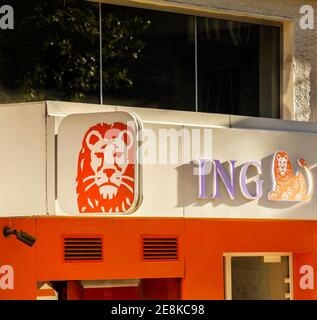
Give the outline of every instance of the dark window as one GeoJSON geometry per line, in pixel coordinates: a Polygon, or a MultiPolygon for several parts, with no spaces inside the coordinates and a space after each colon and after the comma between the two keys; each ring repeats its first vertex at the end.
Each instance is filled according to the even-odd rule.
{"type": "Polygon", "coordinates": [[[103,69],[104,103],[145,107],[151,107],[195,111],[195,52],[194,17],[184,15],[132,8],[104,5],[102,13],[103,29],[103,69]],[[122,76],[114,79],[118,74],[122,76]]]}
{"type": "Polygon", "coordinates": [[[15,18],[15,30],[0,30],[0,103],[42,100],[62,100],[156,108],[279,118],[280,82],[280,28],[234,21],[214,19],[106,4],[101,4],[79,0],[29,0],[26,6],[24,0],[8,0],[5,2],[14,8],[15,18]]]}
{"type": "Polygon", "coordinates": [[[279,50],[279,28],[240,22],[205,18],[198,18],[197,22],[198,32],[198,101],[199,111],[230,114],[279,118],[279,61],[280,57],[279,50]]]}
{"type": "Polygon", "coordinates": [[[43,100],[49,99],[54,100],[78,101],[99,103],[100,92],[99,83],[99,15],[98,4],[75,0],[52,0],[48,1],[38,0],[9,0],[5,2],[14,8],[14,30],[0,30],[0,102],[5,103],[9,102],[43,100]]]}

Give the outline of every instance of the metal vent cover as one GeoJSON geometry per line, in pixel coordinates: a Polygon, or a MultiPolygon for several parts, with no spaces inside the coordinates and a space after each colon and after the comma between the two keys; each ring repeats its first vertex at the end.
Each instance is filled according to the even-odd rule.
{"type": "Polygon", "coordinates": [[[64,261],[69,262],[76,261],[83,262],[88,261],[86,262],[93,261],[103,261],[103,244],[102,237],[67,237],[69,236],[63,238],[64,257],[64,261]]]}
{"type": "Polygon", "coordinates": [[[173,261],[178,260],[178,237],[174,236],[142,236],[142,256],[143,260],[148,261],[173,261]]]}

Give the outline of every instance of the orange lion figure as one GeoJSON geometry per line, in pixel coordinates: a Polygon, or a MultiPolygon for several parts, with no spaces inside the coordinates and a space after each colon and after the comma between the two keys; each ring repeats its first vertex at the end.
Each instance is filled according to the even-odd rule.
{"type": "Polygon", "coordinates": [[[310,200],[312,196],[313,190],[313,178],[311,170],[303,159],[298,160],[298,165],[304,169],[308,179],[308,184],[306,185],[305,177],[302,172],[293,173],[292,165],[289,159],[288,154],[284,151],[276,152],[273,158],[273,189],[268,195],[268,200],[279,201],[303,201],[310,200]]]}
{"type": "Polygon", "coordinates": [[[129,210],[133,203],[134,197],[134,177],[133,140],[133,135],[126,125],[120,122],[111,124],[101,123],[90,128],[85,135],[82,144],[82,148],[78,156],[77,177],[77,202],[80,213],[123,213],[129,210]]]}

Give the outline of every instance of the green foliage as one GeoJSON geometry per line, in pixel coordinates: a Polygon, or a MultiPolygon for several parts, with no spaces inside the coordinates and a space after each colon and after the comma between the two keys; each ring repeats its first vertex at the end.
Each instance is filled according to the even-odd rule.
{"type": "Polygon", "coordinates": [[[142,40],[142,36],[148,27],[150,23],[149,21],[145,21],[139,17],[136,16],[130,20],[120,21],[114,14],[110,13],[103,19],[102,26],[103,24],[103,77],[104,87],[117,90],[124,88],[132,87],[133,83],[131,79],[129,79],[128,74],[127,62],[128,62],[138,59],[139,56],[145,45],[144,41],[142,40]]]}
{"type": "MultiPolygon", "coordinates": [[[[3,81],[0,80],[1,87],[10,90],[22,92],[23,100],[58,99],[81,101],[90,95],[98,97],[100,84],[99,13],[98,4],[85,1],[73,0],[54,0],[49,1],[37,0],[29,0],[27,6],[23,0],[10,0],[15,12],[15,31],[5,34],[1,34],[0,59],[7,65],[0,69],[3,81]]],[[[103,47],[102,53],[103,63],[103,79],[104,89],[120,90],[132,87],[133,83],[129,76],[128,64],[138,59],[145,45],[142,37],[150,22],[135,16],[130,19],[121,19],[109,11],[102,19],[103,47]]]]}

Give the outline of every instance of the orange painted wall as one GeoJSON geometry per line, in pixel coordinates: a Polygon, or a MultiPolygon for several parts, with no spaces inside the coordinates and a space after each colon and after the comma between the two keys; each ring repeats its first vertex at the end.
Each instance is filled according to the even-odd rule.
{"type": "Polygon", "coordinates": [[[317,294],[316,290],[302,290],[300,287],[300,279],[302,276],[302,274],[300,274],[300,268],[301,266],[306,265],[317,266],[314,257],[317,255],[314,253],[294,253],[294,284],[295,298],[298,300],[313,300],[317,299],[317,294]]]}
{"type": "MultiPolygon", "coordinates": [[[[12,237],[8,238],[0,237],[0,264],[11,264],[15,270],[15,290],[0,290],[0,299],[34,299],[36,295],[36,281],[71,280],[83,280],[144,278],[181,279],[180,298],[185,299],[224,299],[223,262],[223,254],[227,252],[292,252],[294,256],[294,293],[296,299],[317,299],[317,290],[302,290],[299,286],[300,276],[297,272],[302,264],[310,264],[317,269],[317,222],[280,221],[186,219],[168,219],[150,218],[146,219],[126,218],[76,218],[45,217],[41,218],[22,218],[0,219],[0,229],[7,225],[26,231],[38,238],[34,248],[29,248],[12,237]],[[63,258],[62,236],[67,235],[97,235],[103,235],[104,243],[104,261],[96,263],[64,263],[63,258]],[[154,235],[178,235],[180,245],[180,259],[176,262],[143,262],[141,258],[141,234],[154,235]]],[[[145,290],[151,295],[150,279],[145,290]]],[[[154,280],[153,285],[153,297],[156,291],[154,280]]],[[[173,285],[172,290],[179,290],[173,285]]]]}
{"type": "MultiPolygon", "coordinates": [[[[291,252],[295,253],[295,259],[301,253],[313,253],[313,240],[312,223],[308,222],[274,221],[269,221],[213,220],[188,220],[185,225],[185,266],[186,272],[182,287],[182,299],[224,299],[223,254],[231,252],[291,252]]],[[[311,293],[301,290],[296,282],[294,289],[294,294],[296,299],[300,299],[309,296],[314,297],[311,293]]],[[[300,263],[312,263],[310,255],[302,256],[300,263]]]]}
{"type": "Polygon", "coordinates": [[[184,221],[176,219],[145,219],[123,218],[112,218],[102,219],[98,218],[84,219],[78,218],[74,219],[70,218],[42,218],[37,220],[37,277],[41,280],[87,280],[126,279],[183,277],[184,271],[182,247],[179,256],[179,261],[175,262],[141,262],[141,234],[174,235],[178,235],[180,243],[183,243],[184,221]],[[65,263],[63,260],[62,235],[103,235],[104,247],[104,261],[95,263],[88,262],[84,263],[65,263]]]}
{"type": "Polygon", "coordinates": [[[29,218],[31,219],[0,219],[0,265],[11,265],[14,269],[14,290],[9,289],[5,290],[0,290],[0,300],[5,299],[34,299],[36,296],[36,271],[35,267],[36,251],[35,247],[31,248],[14,239],[14,235],[7,238],[3,238],[2,231],[5,226],[13,226],[14,228],[26,230],[31,234],[36,234],[36,226],[35,219],[29,218]]]}

